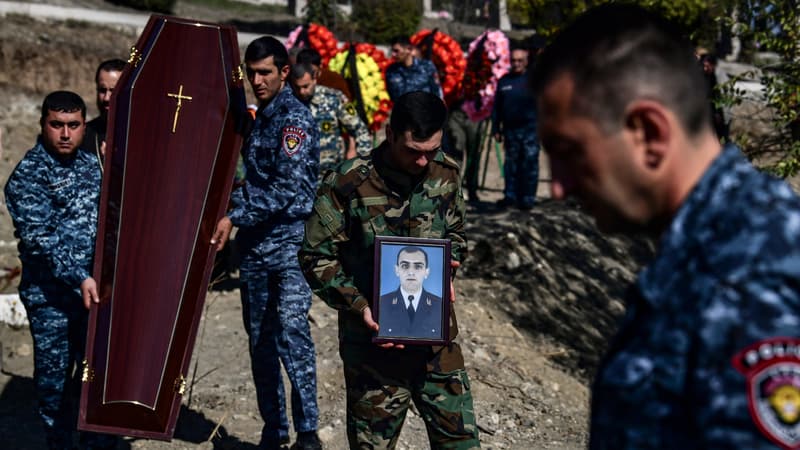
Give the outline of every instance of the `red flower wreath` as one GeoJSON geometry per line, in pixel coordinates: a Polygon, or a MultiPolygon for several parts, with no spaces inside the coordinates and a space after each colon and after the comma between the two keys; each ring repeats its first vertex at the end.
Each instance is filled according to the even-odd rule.
{"type": "Polygon", "coordinates": [[[459,44],[451,36],[436,30],[423,29],[411,37],[411,43],[417,46],[424,56],[430,48],[431,59],[438,71],[446,103],[450,104],[457,99],[458,94],[466,66],[466,60],[459,44]]]}
{"type": "Polygon", "coordinates": [[[289,49],[296,47],[304,47],[308,46],[316,50],[320,53],[322,60],[322,65],[326,66],[331,58],[339,51],[338,46],[338,41],[330,30],[323,25],[311,23],[310,24],[299,26],[289,34],[285,46],[289,49]]]}

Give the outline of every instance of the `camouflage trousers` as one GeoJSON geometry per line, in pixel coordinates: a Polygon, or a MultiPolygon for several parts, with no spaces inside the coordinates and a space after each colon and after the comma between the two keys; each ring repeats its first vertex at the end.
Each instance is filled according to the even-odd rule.
{"type": "Polygon", "coordinates": [[[469,379],[463,367],[445,372],[429,371],[427,365],[430,347],[414,348],[404,350],[378,349],[369,353],[383,352],[386,357],[361,357],[351,358],[347,349],[342,350],[347,394],[347,434],[350,449],[395,449],[409,405],[413,401],[425,423],[431,449],[456,449],[460,450],[480,448],[469,379]]]}
{"type": "Polygon", "coordinates": [[[504,147],[506,159],[504,163],[504,177],[505,181],[504,196],[507,200],[514,201],[518,206],[531,207],[535,202],[538,185],[539,167],[539,156],[540,148],[535,128],[528,127],[517,129],[512,129],[504,131],[504,147]]]}
{"type": "Polygon", "coordinates": [[[249,347],[259,410],[265,423],[262,431],[261,448],[277,447],[278,443],[289,439],[289,427],[286,409],[286,398],[280,366],[282,362],[291,384],[292,417],[295,430],[300,432],[317,430],[318,417],[316,379],[315,350],[310,333],[308,314],[311,303],[311,291],[298,266],[250,271],[243,264],[241,280],[241,290],[244,324],[249,336],[249,347]]]}
{"type": "MultiPolygon", "coordinates": [[[[80,391],[81,366],[85,348],[88,313],[79,295],[69,289],[40,288],[36,286],[30,289],[21,288],[20,297],[26,309],[34,346],[34,379],[38,400],[38,414],[45,428],[45,437],[49,450],[73,449],[72,437],[76,428],[80,391]]],[[[114,436],[80,432],[80,448],[90,449],[115,448],[118,439],[114,436]]]]}
{"type": "Polygon", "coordinates": [[[473,194],[477,191],[479,184],[480,150],[480,122],[472,122],[464,111],[459,108],[451,112],[449,117],[447,126],[449,133],[452,137],[452,145],[459,150],[466,153],[466,166],[464,170],[464,179],[469,193],[473,194]]]}

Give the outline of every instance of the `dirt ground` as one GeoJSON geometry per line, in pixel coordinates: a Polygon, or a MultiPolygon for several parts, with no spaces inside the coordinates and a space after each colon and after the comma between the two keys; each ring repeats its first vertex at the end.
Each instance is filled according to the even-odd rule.
{"type": "MultiPolygon", "coordinates": [[[[652,244],[645,238],[609,238],[599,235],[576,205],[544,200],[530,212],[496,210],[492,202],[500,197],[501,179],[492,150],[481,204],[472,205],[467,216],[471,253],[456,283],[460,336],[472,385],[482,445],[489,449],[579,449],[587,443],[588,380],[623,308],[620,299],[623,287],[652,252],[652,244]]],[[[46,22],[11,16],[1,19],[0,42],[0,132],[3,151],[0,164],[0,184],[4,185],[13,167],[36,140],[39,105],[45,92],[65,88],[79,92],[90,106],[90,118],[95,116],[92,78],[98,61],[126,54],[136,37],[131,31],[73,22],[46,22]]],[[[148,449],[217,448],[224,449],[256,448],[261,428],[251,376],[236,277],[208,292],[177,430],[173,442],[126,438],[119,448],[148,449]]],[[[0,324],[1,369],[0,378],[0,449],[44,449],[41,426],[36,415],[30,330],[0,324]]],[[[315,299],[310,314],[317,358],[320,435],[327,450],[345,449],[344,385],[338,351],[335,311],[315,299]]],[[[18,265],[12,227],[5,206],[0,204],[0,268],[18,265]]],[[[401,435],[399,449],[428,449],[422,419],[412,409],[401,435]]],[[[547,170],[543,165],[541,193],[547,194],[547,170]]],[[[2,292],[16,292],[13,283],[2,292]]]]}

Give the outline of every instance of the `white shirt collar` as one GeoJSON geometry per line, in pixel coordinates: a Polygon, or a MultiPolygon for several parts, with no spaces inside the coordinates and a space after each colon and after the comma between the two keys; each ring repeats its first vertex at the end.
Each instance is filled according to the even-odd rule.
{"type": "Polygon", "coordinates": [[[422,291],[421,289],[416,292],[410,292],[412,293],[406,292],[401,286],[400,290],[404,301],[404,305],[408,308],[408,301],[409,295],[414,295],[412,303],[415,311],[416,311],[419,303],[422,291]]]}

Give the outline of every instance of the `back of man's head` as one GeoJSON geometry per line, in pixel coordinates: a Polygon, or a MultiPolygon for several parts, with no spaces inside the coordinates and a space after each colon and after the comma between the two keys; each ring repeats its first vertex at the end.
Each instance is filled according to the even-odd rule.
{"type": "Polygon", "coordinates": [[[443,129],[447,118],[447,109],[443,101],[436,95],[427,92],[416,91],[403,94],[395,101],[390,120],[390,128],[397,137],[410,130],[414,139],[420,140],[429,138],[437,132],[443,129]]]}
{"type": "Polygon", "coordinates": [[[623,127],[624,110],[632,100],[644,98],[660,102],[673,111],[689,136],[695,136],[709,124],[709,104],[705,97],[705,82],[694,56],[692,44],[677,27],[664,19],[637,6],[621,4],[606,4],[590,10],[562,31],[540,57],[531,76],[532,85],[536,94],[541,95],[545,87],[565,74],[571,77],[575,87],[572,108],[573,112],[591,117],[608,134],[623,127]]]}
{"type": "Polygon", "coordinates": [[[279,70],[288,64],[288,53],[284,45],[272,36],[262,36],[252,41],[245,50],[245,62],[256,62],[269,57],[273,57],[273,63],[279,70]]]}
{"type": "Polygon", "coordinates": [[[69,91],[54,91],[47,95],[44,100],[41,107],[41,113],[40,122],[44,122],[50,111],[69,113],[80,111],[83,119],[86,117],[86,106],[82,98],[76,93],[69,91]]]}
{"type": "Polygon", "coordinates": [[[306,74],[310,74],[312,78],[316,78],[314,69],[312,65],[307,63],[297,63],[291,67],[289,74],[290,79],[295,81],[303,78],[306,74]]]}
{"type": "Polygon", "coordinates": [[[322,61],[320,53],[316,50],[312,48],[304,48],[296,55],[296,64],[310,64],[314,66],[320,66],[322,61]]]}
{"type": "Polygon", "coordinates": [[[109,72],[122,72],[125,67],[126,63],[123,59],[114,58],[116,59],[111,59],[101,62],[96,71],[95,77],[95,81],[98,82],[99,80],[99,76],[102,71],[109,72]]]}

